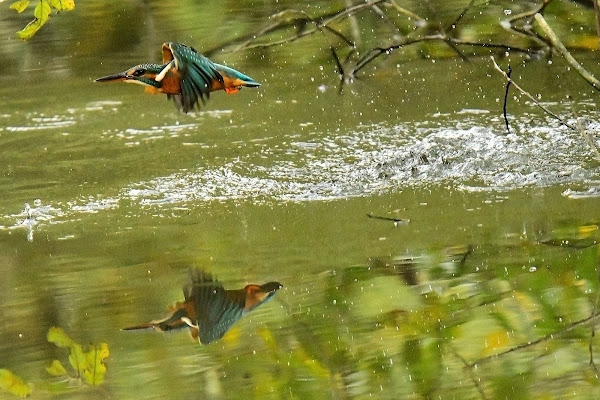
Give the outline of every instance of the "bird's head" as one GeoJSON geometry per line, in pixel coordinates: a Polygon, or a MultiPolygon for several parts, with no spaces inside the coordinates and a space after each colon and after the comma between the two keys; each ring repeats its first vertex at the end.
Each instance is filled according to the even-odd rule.
{"type": "Polygon", "coordinates": [[[167,65],[151,64],[139,64],[123,72],[99,78],[94,81],[99,82],[125,82],[141,84],[145,86],[160,87],[162,83],[157,78],[166,66],[167,65]]]}
{"type": "Polygon", "coordinates": [[[245,307],[244,307],[246,311],[250,311],[260,305],[267,301],[273,297],[277,291],[283,287],[279,282],[270,282],[263,285],[254,285],[256,284],[247,285],[244,289],[246,296],[245,307]]]}

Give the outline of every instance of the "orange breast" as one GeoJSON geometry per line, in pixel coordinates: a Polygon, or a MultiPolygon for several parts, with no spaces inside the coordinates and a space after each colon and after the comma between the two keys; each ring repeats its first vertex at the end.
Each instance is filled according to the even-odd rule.
{"type": "Polygon", "coordinates": [[[211,91],[224,90],[228,93],[232,94],[237,92],[242,85],[243,87],[243,82],[239,79],[233,79],[229,77],[223,75],[223,84],[217,80],[212,81],[211,91]]]}
{"type": "Polygon", "coordinates": [[[171,70],[165,75],[162,81],[162,87],[158,90],[162,93],[174,95],[181,94],[180,78],[178,73],[171,70]]]}

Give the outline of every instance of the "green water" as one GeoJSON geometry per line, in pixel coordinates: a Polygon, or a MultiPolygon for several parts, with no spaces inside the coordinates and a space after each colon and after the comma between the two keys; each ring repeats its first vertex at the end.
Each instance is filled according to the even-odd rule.
{"type": "MultiPolygon", "coordinates": [[[[510,113],[513,134],[506,136],[501,111],[504,84],[486,56],[465,63],[454,59],[387,59],[339,93],[337,77],[327,46],[316,37],[272,50],[213,55],[213,60],[230,64],[263,84],[259,89],[245,89],[233,96],[216,92],[199,113],[181,114],[162,96],[145,95],[139,86],[93,83],[94,79],[143,62],[159,60],[161,42],[177,39],[201,50],[258,27],[265,17],[280,8],[275,2],[220,2],[209,12],[194,4],[119,2],[102,4],[79,2],[75,11],[58,15],[28,44],[13,39],[24,18],[0,12],[0,31],[7,39],[0,47],[3,76],[0,94],[0,364],[34,385],[31,398],[446,398],[590,398],[598,394],[598,379],[588,357],[592,325],[581,322],[594,313],[597,289],[598,164],[580,134],[565,129],[523,99],[512,98],[510,113]],[[250,283],[281,282],[284,288],[270,301],[243,318],[220,340],[205,346],[193,342],[188,333],[122,332],[121,328],[163,317],[169,306],[180,300],[190,266],[212,273],[228,289],[239,289],[250,283]],[[70,368],[67,351],[47,342],[46,333],[56,325],[81,344],[105,342],[110,348],[104,385],[86,386],[70,368]],[[52,378],[44,368],[55,358],[64,364],[72,379],[52,378]],[[411,220],[401,226],[366,214],[411,220]],[[542,338],[540,344],[517,348],[542,338]]],[[[596,93],[559,60],[530,62],[512,57],[514,76],[560,114],[571,119],[573,105],[590,133],[597,133],[596,93]]],[[[596,55],[580,55],[592,67],[596,55]]]]}

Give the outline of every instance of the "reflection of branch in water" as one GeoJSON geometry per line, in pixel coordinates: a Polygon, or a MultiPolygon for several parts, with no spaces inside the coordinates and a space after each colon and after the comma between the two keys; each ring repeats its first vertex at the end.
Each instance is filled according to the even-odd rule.
{"type": "Polygon", "coordinates": [[[373,215],[369,213],[366,213],[367,217],[374,219],[376,219],[394,222],[394,226],[407,225],[410,221],[410,219],[401,219],[388,217],[380,216],[373,215]]]}
{"type": "Polygon", "coordinates": [[[468,371],[469,375],[469,377],[479,392],[481,396],[482,399],[486,400],[488,398],[487,397],[483,389],[480,384],[479,380],[475,375],[473,369],[463,357],[457,352],[455,348],[450,345],[449,347],[450,347],[452,354],[460,360],[468,371]]]}
{"type": "MultiPolygon", "coordinates": [[[[596,325],[595,320],[591,328],[591,332],[589,344],[588,348],[590,355],[590,364],[593,368],[598,375],[598,367],[594,361],[593,354],[593,340],[595,336],[595,331],[596,325]]],[[[598,260],[596,260],[596,269],[598,281],[599,286],[598,287],[593,309],[592,311],[592,315],[596,315],[600,298],[600,266],[598,260]]]]}
{"type": "Polygon", "coordinates": [[[484,363],[517,351],[529,348],[546,341],[553,339],[557,336],[567,333],[578,327],[583,326],[590,322],[595,322],[596,318],[600,316],[598,312],[589,317],[579,320],[568,325],[564,328],[558,331],[548,334],[533,341],[521,344],[499,353],[480,358],[468,364],[468,368],[472,368],[479,364],[484,363]]]}

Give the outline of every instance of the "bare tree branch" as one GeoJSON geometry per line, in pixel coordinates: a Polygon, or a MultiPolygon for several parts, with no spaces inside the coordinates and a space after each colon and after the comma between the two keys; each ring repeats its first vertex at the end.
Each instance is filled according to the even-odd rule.
{"type": "Polygon", "coordinates": [[[469,367],[473,367],[478,364],[481,364],[517,351],[525,349],[555,338],[569,332],[578,327],[583,326],[591,322],[595,322],[600,315],[600,313],[596,313],[586,318],[573,322],[562,329],[539,338],[533,341],[521,344],[499,353],[480,358],[468,364],[469,367]]]}
{"type": "Polygon", "coordinates": [[[535,19],[544,32],[549,38],[554,48],[558,50],[572,67],[589,83],[597,90],[600,90],[600,82],[579,63],[570,53],[562,43],[547,23],[540,13],[535,14],[535,19]]]}
{"type": "Polygon", "coordinates": [[[509,79],[507,82],[505,92],[503,107],[503,113],[506,127],[507,131],[507,134],[510,134],[510,130],[509,123],[507,116],[507,103],[509,91],[510,86],[512,82],[510,78],[512,71],[512,69],[509,64],[507,72],[507,74],[506,74],[509,79]]]}
{"type": "Polygon", "coordinates": [[[482,386],[481,386],[479,381],[475,375],[473,370],[473,366],[468,363],[452,346],[451,350],[454,356],[458,358],[463,364],[465,368],[469,372],[469,377],[480,394],[482,399],[487,400],[488,398],[485,393],[482,386]]]}
{"type": "Polygon", "coordinates": [[[523,89],[508,76],[506,72],[501,69],[496,62],[493,56],[490,57],[494,65],[495,69],[503,75],[507,81],[507,82],[511,82],[514,87],[520,92],[528,98],[545,112],[560,122],[564,126],[574,131],[577,131],[577,129],[562,118],[555,114],[543,105],[536,100],[531,94],[523,89]]]}

